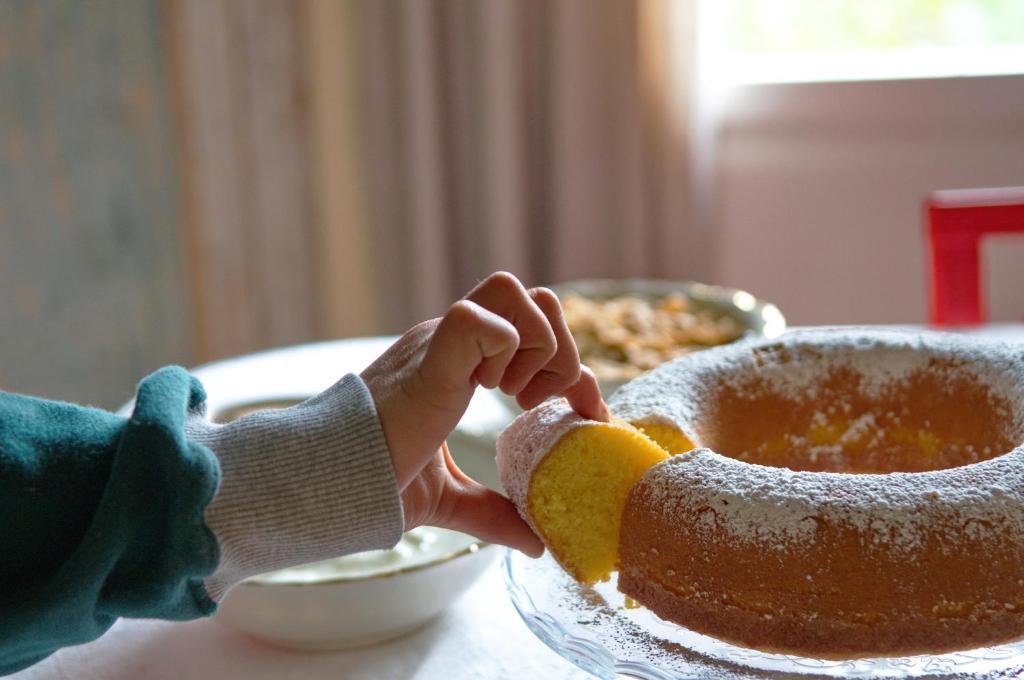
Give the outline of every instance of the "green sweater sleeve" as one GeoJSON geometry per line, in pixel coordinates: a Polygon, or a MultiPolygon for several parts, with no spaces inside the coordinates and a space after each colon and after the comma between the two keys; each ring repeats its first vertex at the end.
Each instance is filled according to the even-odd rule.
{"type": "Polygon", "coordinates": [[[255,412],[224,426],[211,423],[205,415],[205,394],[199,382],[179,367],[167,367],[140,382],[132,416],[128,419],[95,409],[0,392],[0,676],[31,665],[64,646],[88,642],[101,636],[120,617],[187,620],[215,612],[217,602],[233,585],[251,575],[359,551],[392,547],[403,532],[403,510],[386,442],[371,393],[359,377],[351,373],[321,393],[291,408],[255,412]]]}
{"type": "Polygon", "coordinates": [[[208,615],[216,608],[202,581],[216,570],[219,558],[217,539],[204,522],[203,512],[218,488],[219,461],[208,447],[186,438],[185,425],[190,415],[202,408],[205,397],[200,383],[179,367],[167,367],[147,377],[138,388],[133,415],[127,419],[96,409],[0,392],[0,676],[35,663],[61,647],[93,640],[103,634],[119,617],[154,617],[179,620],[208,615]]]}

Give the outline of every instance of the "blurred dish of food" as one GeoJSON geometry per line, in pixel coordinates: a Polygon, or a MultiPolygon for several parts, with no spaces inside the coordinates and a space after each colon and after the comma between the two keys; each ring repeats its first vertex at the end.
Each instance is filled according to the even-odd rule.
{"type": "Polygon", "coordinates": [[[564,313],[583,360],[600,378],[631,379],[667,361],[706,347],[729,343],[741,336],[742,332],[736,320],[727,316],[717,318],[705,311],[693,309],[693,305],[685,295],[676,291],[661,298],[650,299],[634,295],[623,295],[603,300],[596,300],[574,293],[567,294],[563,300],[564,313]]]}
{"type": "Polygon", "coordinates": [[[776,306],[758,299],[745,291],[693,282],[638,279],[588,279],[551,286],[562,302],[567,323],[579,349],[582,362],[593,370],[606,397],[620,385],[667,361],[701,349],[729,343],[746,336],[775,337],[785,330],[785,319],[776,306]]]}

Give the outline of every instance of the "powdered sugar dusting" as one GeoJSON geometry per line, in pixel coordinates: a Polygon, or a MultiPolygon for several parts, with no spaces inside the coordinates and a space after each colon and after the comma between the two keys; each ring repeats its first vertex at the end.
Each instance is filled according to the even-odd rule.
{"type": "Polygon", "coordinates": [[[777,548],[815,541],[821,522],[857,528],[872,543],[884,543],[911,553],[926,537],[943,536],[953,539],[963,533],[976,540],[990,535],[1015,536],[1024,540],[1024,446],[1006,455],[963,468],[931,472],[854,475],[837,473],[802,472],[745,463],[702,449],[675,457],[652,468],[638,484],[644,488],[644,501],[651,512],[670,518],[686,515],[700,517],[698,524],[710,537],[777,548]]]}
{"type": "MultiPolygon", "coordinates": [[[[806,472],[746,463],[702,448],[652,467],[638,485],[650,511],[679,522],[682,516],[698,517],[697,526],[715,536],[770,548],[815,541],[823,523],[857,528],[872,543],[884,543],[911,554],[926,540],[980,539],[992,535],[1024,538],[1024,446],[1018,446],[1006,454],[971,465],[928,472],[877,474],[806,472]]],[[[1018,445],[1024,440],[1024,349],[1002,343],[986,342],[947,334],[852,330],[794,331],[780,340],[748,342],[696,354],[663,366],[620,390],[609,403],[614,413],[630,420],[669,420],[691,437],[701,431],[701,410],[715,384],[741,385],[745,373],[771,371],[771,388],[802,399],[814,399],[815,382],[826,368],[838,366],[855,370],[863,377],[858,388],[868,393],[890,387],[917,371],[929,369],[934,358],[957,361],[957,370],[969,371],[1007,405],[1007,436],[1018,445]]],[[[813,455],[834,455],[846,441],[884,435],[874,414],[866,413],[852,419],[836,444],[806,448],[813,455]]],[[[824,425],[832,414],[819,411],[814,417],[824,425]]],[[[884,414],[887,421],[898,419],[899,413],[884,414]]]]}

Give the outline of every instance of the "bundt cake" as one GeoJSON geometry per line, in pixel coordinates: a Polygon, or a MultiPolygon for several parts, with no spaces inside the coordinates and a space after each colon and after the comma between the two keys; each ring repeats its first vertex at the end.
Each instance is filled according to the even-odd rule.
{"type": "Polygon", "coordinates": [[[793,332],[778,340],[743,342],[694,354],[664,365],[621,388],[608,403],[621,422],[597,423],[576,417],[564,401],[552,400],[520,416],[498,439],[498,464],[509,495],[560,563],[581,582],[599,581],[618,569],[618,589],[663,618],[733,643],[763,650],[821,658],[849,658],[934,653],[985,646],[1024,637],[1024,348],[943,334],[854,329],[793,332]]]}

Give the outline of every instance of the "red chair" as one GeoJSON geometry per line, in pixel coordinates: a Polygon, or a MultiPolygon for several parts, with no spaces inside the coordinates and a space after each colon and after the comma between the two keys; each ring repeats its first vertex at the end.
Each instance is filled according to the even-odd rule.
{"type": "Polygon", "coordinates": [[[1024,233],[1024,186],[1010,188],[949,190],[933,192],[925,201],[927,234],[931,249],[930,304],[930,322],[936,325],[956,325],[984,323],[988,318],[981,276],[982,268],[980,246],[982,237],[987,234],[1018,232],[1024,233]]]}

